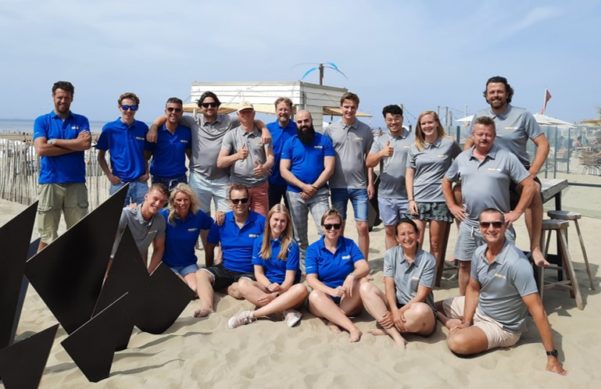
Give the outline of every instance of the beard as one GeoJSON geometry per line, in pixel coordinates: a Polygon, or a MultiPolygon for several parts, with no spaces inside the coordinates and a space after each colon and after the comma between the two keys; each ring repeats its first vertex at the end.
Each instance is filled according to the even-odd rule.
{"type": "Polygon", "coordinates": [[[298,128],[297,133],[298,136],[301,141],[304,145],[311,145],[313,142],[315,138],[315,131],[313,125],[309,126],[305,126],[298,128]]]}

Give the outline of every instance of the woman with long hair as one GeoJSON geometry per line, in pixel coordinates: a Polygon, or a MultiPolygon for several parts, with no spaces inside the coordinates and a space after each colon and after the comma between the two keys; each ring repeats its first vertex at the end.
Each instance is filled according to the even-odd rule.
{"type": "Polygon", "coordinates": [[[300,278],[299,265],[299,249],[297,243],[293,239],[290,215],[284,204],[277,204],[272,207],[267,216],[267,221],[263,235],[257,237],[254,243],[252,259],[256,281],[243,277],[238,281],[238,289],[243,298],[258,307],[254,310],[243,311],[231,317],[228,321],[228,327],[233,328],[252,323],[258,318],[281,313],[288,326],[292,327],[300,322],[301,314],[294,309],[302,304],[308,295],[306,287],[298,282],[300,278]]]}

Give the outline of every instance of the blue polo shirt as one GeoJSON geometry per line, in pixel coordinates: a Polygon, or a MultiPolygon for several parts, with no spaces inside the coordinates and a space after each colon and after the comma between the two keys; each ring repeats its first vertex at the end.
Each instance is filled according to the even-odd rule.
{"type": "Polygon", "coordinates": [[[111,168],[112,174],[116,176],[123,182],[130,182],[138,180],[146,171],[146,161],[144,156],[144,152],[148,127],[144,122],[136,120],[129,126],[119,119],[105,124],[95,147],[100,150],[109,151],[110,155],[111,168]]]}
{"type": "MultiPolygon", "coordinates": [[[[311,145],[305,145],[296,134],[287,141],[282,150],[281,159],[290,160],[290,172],[298,179],[304,183],[311,184],[316,181],[324,169],[324,157],[336,157],[336,152],[329,137],[316,132],[314,140],[311,145]]],[[[295,186],[288,184],[287,190],[294,192],[301,192],[301,190],[295,186]]]]}
{"type": "Polygon", "coordinates": [[[288,183],[281,177],[279,168],[282,151],[286,141],[297,134],[297,126],[294,121],[290,120],[286,127],[282,128],[278,121],[267,124],[267,127],[271,134],[272,140],[274,159],[274,165],[272,169],[272,174],[269,178],[269,184],[274,185],[284,186],[288,183]]]}
{"type": "Polygon", "coordinates": [[[227,212],[222,227],[215,224],[211,227],[207,241],[212,244],[216,244],[221,243],[223,259],[223,267],[231,271],[243,273],[244,272],[253,273],[252,254],[254,240],[263,233],[265,222],[265,218],[261,215],[250,210],[248,217],[242,228],[238,227],[235,221],[233,212],[227,212]]]}
{"type": "Polygon", "coordinates": [[[331,288],[335,288],[342,285],[345,279],[354,269],[354,263],[365,259],[356,243],[352,240],[341,236],[338,241],[335,253],[333,255],[325,246],[324,237],[310,245],[307,249],[305,258],[306,274],[317,274],[318,279],[327,286],[331,288]]]}
{"type": "Polygon", "coordinates": [[[293,239],[288,247],[288,253],[285,260],[279,259],[278,256],[281,250],[281,240],[271,239],[271,257],[268,259],[261,258],[260,254],[263,238],[263,234],[254,241],[252,261],[252,265],[262,266],[266,277],[271,283],[275,282],[281,285],[285,279],[286,271],[290,270],[295,272],[295,283],[300,280],[299,263],[299,250],[298,245],[293,239]]]}
{"type": "Polygon", "coordinates": [[[209,230],[214,223],[212,218],[203,211],[199,211],[195,214],[190,212],[184,221],[175,216],[172,223],[168,222],[169,210],[163,208],[160,212],[165,221],[166,229],[165,234],[165,251],[162,259],[165,264],[171,267],[182,267],[197,263],[197,258],[195,254],[195,245],[201,230],[209,230]]]}
{"type": "Polygon", "coordinates": [[[157,143],[147,143],[146,149],[154,153],[150,167],[150,172],[152,176],[164,178],[173,178],[180,177],[186,174],[187,169],[185,164],[186,160],[186,150],[191,148],[191,129],[180,124],[173,134],[163,125],[159,130],[157,136],[157,143]]]}
{"type": "MultiPolygon", "coordinates": [[[[41,156],[40,161],[39,184],[50,184],[85,183],[85,170],[84,151],[76,151],[70,153],[58,156],[41,156]]],[[[82,131],[90,131],[88,119],[84,116],[70,112],[67,118],[63,120],[53,111],[49,113],[40,116],[35,120],[34,127],[33,139],[43,137],[47,140],[54,139],[75,139],[82,131]]]]}

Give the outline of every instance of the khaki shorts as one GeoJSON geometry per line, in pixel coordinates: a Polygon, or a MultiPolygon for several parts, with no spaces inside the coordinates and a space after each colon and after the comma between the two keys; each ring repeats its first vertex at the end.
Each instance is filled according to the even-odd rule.
{"type": "MultiPolygon", "coordinates": [[[[509,347],[514,345],[521,338],[521,332],[515,332],[504,329],[501,324],[488,316],[484,315],[477,307],[473,320],[473,325],[483,331],[487,338],[488,346],[488,350],[501,347],[509,347]]],[[[448,317],[456,319],[462,319],[464,314],[465,298],[463,295],[458,297],[450,298],[443,301],[443,310],[448,317]]]]}
{"type": "Polygon", "coordinates": [[[39,204],[37,209],[38,217],[38,231],[42,242],[48,244],[57,238],[57,233],[61,215],[61,211],[64,212],[64,217],[68,229],[88,214],[88,206],[87,189],[85,183],[75,183],[73,184],[43,184],[39,186],[38,195],[39,204]]]}

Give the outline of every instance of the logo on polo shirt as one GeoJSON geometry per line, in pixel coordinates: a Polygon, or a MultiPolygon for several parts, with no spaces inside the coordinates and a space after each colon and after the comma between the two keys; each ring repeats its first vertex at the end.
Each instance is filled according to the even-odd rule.
{"type": "Polygon", "coordinates": [[[73,130],[79,130],[80,127],[76,125],[72,125],[71,128],[73,130]]]}
{"type": "Polygon", "coordinates": [[[179,141],[182,143],[190,143],[186,140],[183,139],[179,141]]]}
{"type": "Polygon", "coordinates": [[[259,235],[258,234],[250,233],[248,235],[249,238],[257,238],[259,235]]]}
{"type": "Polygon", "coordinates": [[[444,154],[440,154],[439,153],[438,158],[443,159],[447,156],[444,154]]]}
{"type": "Polygon", "coordinates": [[[341,258],[341,259],[346,260],[350,260],[351,258],[351,256],[349,255],[343,255],[341,258]]]}
{"type": "Polygon", "coordinates": [[[502,280],[506,280],[506,276],[498,273],[497,272],[494,276],[494,277],[504,279],[502,280]]]}
{"type": "Polygon", "coordinates": [[[145,141],[145,138],[143,137],[136,136],[135,139],[138,140],[145,141]]]}
{"type": "Polygon", "coordinates": [[[316,145],[315,144],[314,149],[323,149],[323,146],[321,145],[316,145]]]}
{"type": "Polygon", "coordinates": [[[198,230],[198,228],[188,228],[187,231],[190,232],[194,232],[198,230]]]}
{"type": "Polygon", "coordinates": [[[503,170],[500,168],[489,168],[486,170],[491,171],[500,172],[503,170]]]}

